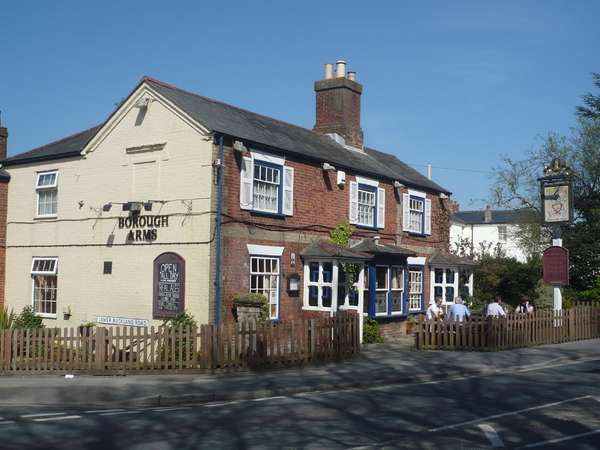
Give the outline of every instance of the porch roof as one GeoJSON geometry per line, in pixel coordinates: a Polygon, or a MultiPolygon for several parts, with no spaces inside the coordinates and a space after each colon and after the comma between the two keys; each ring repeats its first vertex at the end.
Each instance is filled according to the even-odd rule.
{"type": "Polygon", "coordinates": [[[322,239],[317,242],[310,244],[299,252],[301,257],[306,258],[322,258],[327,257],[331,258],[363,260],[367,260],[372,258],[371,254],[366,253],[353,249],[336,244],[332,242],[322,239]]]}
{"type": "Polygon", "coordinates": [[[380,242],[379,239],[365,238],[363,240],[351,247],[354,250],[369,253],[375,255],[404,256],[402,257],[413,257],[417,256],[417,253],[408,249],[396,246],[391,244],[380,242]]]}
{"type": "Polygon", "coordinates": [[[436,254],[432,255],[428,261],[429,265],[441,265],[464,266],[475,266],[480,264],[475,261],[456,255],[441,251],[438,251],[436,254]]]}

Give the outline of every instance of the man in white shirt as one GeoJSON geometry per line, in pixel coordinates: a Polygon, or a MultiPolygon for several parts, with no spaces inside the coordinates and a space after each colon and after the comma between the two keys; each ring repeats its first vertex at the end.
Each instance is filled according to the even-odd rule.
{"type": "Polygon", "coordinates": [[[499,305],[502,301],[501,297],[498,295],[494,297],[494,299],[493,303],[489,304],[487,308],[486,315],[486,317],[504,317],[506,314],[506,309],[504,309],[499,305]]]}
{"type": "Polygon", "coordinates": [[[440,315],[442,312],[441,306],[442,302],[442,297],[440,296],[436,296],[433,304],[431,304],[426,313],[427,315],[427,319],[431,319],[430,320],[434,318],[439,319],[442,317],[440,315]]]}

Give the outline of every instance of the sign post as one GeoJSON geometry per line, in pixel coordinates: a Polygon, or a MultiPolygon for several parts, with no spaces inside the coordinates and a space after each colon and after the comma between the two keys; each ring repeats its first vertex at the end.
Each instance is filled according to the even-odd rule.
{"type": "Polygon", "coordinates": [[[543,256],[544,278],[544,284],[552,285],[554,289],[554,311],[562,310],[562,286],[569,284],[569,271],[568,250],[562,247],[562,226],[571,223],[573,216],[573,207],[572,180],[569,165],[565,165],[560,159],[554,158],[550,165],[544,168],[544,177],[537,180],[541,182],[542,225],[552,227],[552,247],[545,250],[543,256]]]}

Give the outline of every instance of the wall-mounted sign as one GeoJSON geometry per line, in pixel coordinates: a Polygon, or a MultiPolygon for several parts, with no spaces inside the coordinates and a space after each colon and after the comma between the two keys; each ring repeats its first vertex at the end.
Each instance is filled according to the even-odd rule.
{"type": "Polygon", "coordinates": [[[185,307],[185,260],[180,256],[174,253],[169,252],[160,255],[154,260],[153,297],[153,317],[171,316],[176,315],[184,311],[185,307]]]}
{"type": "Polygon", "coordinates": [[[100,324],[117,325],[128,326],[145,327],[149,326],[149,321],[142,319],[123,318],[103,316],[97,316],[96,323],[100,324]]]}
{"type": "Polygon", "coordinates": [[[133,215],[131,216],[118,218],[118,229],[128,229],[129,231],[126,240],[127,242],[152,241],[156,241],[158,234],[158,228],[169,227],[169,216],[165,215],[146,216],[142,215],[133,215]]]}
{"type": "Polygon", "coordinates": [[[552,246],[543,251],[543,280],[544,284],[558,286],[569,285],[569,259],[568,250],[565,248],[557,246],[552,246]]]}

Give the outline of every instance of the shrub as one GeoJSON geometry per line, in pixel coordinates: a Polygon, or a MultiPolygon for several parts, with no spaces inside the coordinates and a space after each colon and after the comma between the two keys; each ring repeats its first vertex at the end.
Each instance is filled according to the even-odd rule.
{"type": "Polygon", "coordinates": [[[2,309],[0,309],[0,330],[9,329],[11,329],[13,325],[14,319],[14,313],[12,309],[11,310],[9,314],[8,309],[6,306],[2,309]]]}
{"type": "Polygon", "coordinates": [[[363,321],[363,343],[381,343],[386,341],[382,338],[379,333],[379,325],[377,321],[373,319],[365,317],[363,321]]]}
{"type": "Polygon", "coordinates": [[[21,313],[14,317],[12,329],[40,329],[45,328],[42,317],[35,313],[32,306],[25,306],[21,312],[21,313]]]}
{"type": "Polygon", "coordinates": [[[169,342],[163,341],[161,348],[161,359],[164,361],[179,361],[180,350],[185,360],[192,361],[194,353],[194,339],[188,339],[185,331],[188,325],[191,329],[198,325],[193,315],[184,310],[183,312],[174,316],[166,317],[162,317],[163,325],[168,333],[178,333],[182,330],[183,334],[182,339],[177,338],[173,341],[169,339],[169,342]]]}

